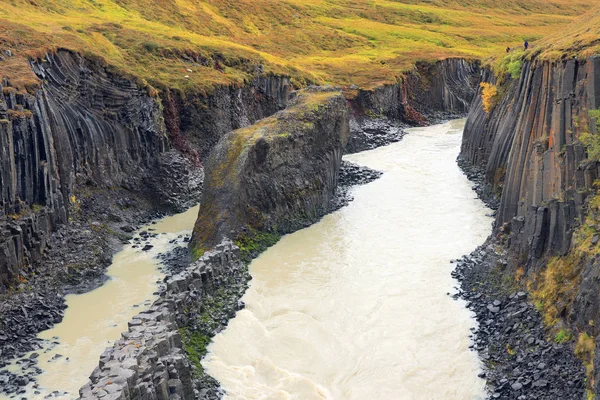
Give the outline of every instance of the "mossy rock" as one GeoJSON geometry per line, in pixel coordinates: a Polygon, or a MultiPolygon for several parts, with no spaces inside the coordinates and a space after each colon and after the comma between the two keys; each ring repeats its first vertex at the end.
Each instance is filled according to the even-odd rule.
{"type": "Polygon", "coordinates": [[[315,221],[327,212],[336,187],[341,159],[349,134],[349,115],[346,99],[338,89],[313,87],[297,93],[287,109],[260,121],[252,126],[234,131],[224,136],[212,151],[206,164],[204,190],[199,214],[190,246],[193,254],[197,255],[212,248],[225,237],[236,239],[240,233],[247,231],[275,234],[287,233],[306,225],[307,221],[315,221]]]}

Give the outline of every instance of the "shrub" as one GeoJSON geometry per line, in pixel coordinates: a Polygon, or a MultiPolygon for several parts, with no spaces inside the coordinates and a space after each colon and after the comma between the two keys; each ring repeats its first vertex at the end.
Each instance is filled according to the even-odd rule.
{"type": "Polygon", "coordinates": [[[579,337],[575,347],[575,353],[578,358],[585,362],[589,362],[593,360],[595,351],[595,343],[594,338],[590,336],[585,332],[584,332],[579,335],[579,337]]]}
{"type": "Polygon", "coordinates": [[[147,51],[152,53],[156,51],[160,48],[159,44],[158,44],[154,42],[145,42],[143,45],[143,46],[146,50],[147,51]]]}
{"type": "Polygon", "coordinates": [[[507,70],[513,79],[518,79],[521,73],[522,67],[523,62],[519,59],[512,61],[508,64],[507,70]]]}
{"type": "Polygon", "coordinates": [[[556,335],[554,341],[559,344],[568,342],[572,339],[573,335],[570,331],[565,329],[561,329],[556,335]]]}
{"type": "MultiPolygon", "coordinates": [[[[600,132],[594,134],[588,131],[584,131],[579,135],[579,139],[586,149],[589,161],[600,161],[600,132]]],[[[596,120],[597,131],[600,131],[600,108],[596,110],[590,110],[588,115],[592,118],[596,120]]]]}
{"type": "Polygon", "coordinates": [[[484,111],[489,114],[493,109],[495,105],[498,92],[497,86],[490,83],[485,82],[480,84],[482,90],[481,94],[484,111]]]}

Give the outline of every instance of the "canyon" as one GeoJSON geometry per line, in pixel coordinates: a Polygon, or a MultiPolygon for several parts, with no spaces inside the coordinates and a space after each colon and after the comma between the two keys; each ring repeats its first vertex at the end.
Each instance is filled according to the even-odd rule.
{"type": "MultiPolygon", "coordinates": [[[[377,153],[389,161],[409,156],[401,151],[408,129],[467,116],[457,162],[472,182],[473,193],[456,167],[438,166],[452,172],[461,198],[479,220],[458,254],[449,250],[434,260],[423,260],[434,277],[435,266],[455,258],[456,293],[447,280],[436,289],[437,303],[460,316],[454,334],[471,339],[483,366],[469,357],[467,343],[461,342],[460,355],[465,372],[488,381],[466,379],[475,388],[467,393],[443,392],[450,396],[485,397],[508,399],[593,398],[600,389],[597,347],[600,282],[598,271],[600,201],[596,183],[599,174],[596,141],[600,103],[600,60],[599,56],[546,58],[541,49],[519,58],[518,71],[503,71],[474,57],[451,57],[432,62],[420,61],[395,80],[370,87],[314,85],[308,78],[300,83],[294,74],[274,73],[247,59],[234,60],[250,77],[241,82],[217,84],[209,90],[186,91],[172,85],[155,85],[112,67],[90,53],[55,48],[42,56],[28,57],[27,67],[37,83],[26,90],[6,76],[0,82],[0,370],[0,394],[17,397],[42,371],[32,352],[46,350],[38,334],[60,324],[65,314],[65,296],[91,292],[104,284],[114,254],[131,245],[139,252],[151,251],[152,227],[141,236],[137,228],[200,205],[192,235],[161,254],[164,278],[122,335],[107,348],[79,394],[82,399],[216,399],[239,390],[229,380],[235,373],[220,364],[225,347],[235,348],[240,317],[257,309],[256,291],[270,279],[255,272],[267,260],[298,237],[316,231],[336,215],[352,219],[353,196],[364,202],[357,185],[375,188],[396,170],[377,159],[361,167],[347,162],[385,145],[399,153],[377,153]],[[471,193],[494,210],[492,233],[484,244],[486,214],[479,200],[465,200],[471,193]],[[479,324],[469,325],[469,313],[448,298],[461,299],[479,324]],[[16,360],[25,366],[22,373],[10,369],[16,360]]],[[[233,68],[231,59],[176,55],[192,68],[213,62],[215,70],[233,68]]],[[[309,386],[314,398],[351,398],[352,386],[334,395],[314,380],[309,386]]],[[[443,124],[430,129],[442,136],[457,133],[443,124]]],[[[456,240],[445,224],[435,229],[447,235],[437,241],[456,240]]],[[[436,139],[432,147],[457,146],[458,141],[436,139]]],[[[10,50],[2,50],[1,64],[17,57],[10,50]]],[[[422,159],[437,165],[435,155],[423,153],[422,159]]],[[[375,235],[366,251],[381,245],[375,235]]],[[[389,214],[401,225],[398,208],[389,214]]],[[[401,199],[401,193],[385,194],[378,195],[401,199]]],[[[314,286],[297,289],[310,294],[314,286]]],[[[446,181],[431,181],[441,189],[446,181]]],[[[324,234],[323,243],[336,237],[324,234]]]]}
{"type": "MultiPolygon", "coordinates": [[[[217,141],[233,129],[247,126],[288,106],[290,86],[285,77],[258,77],[246,87],[222,87],[206,97],[183,99],[170,92],[156,93],[79,54],[63,50],[31,63],[31,68],[44,83],[32,94],[19,92],[5,79],[2,85],[3,156],[2,185],[4,219],[2,281],[5,299],[2,304],[2,346],[3,364],[41,346],[37,333],[61,321],[64,310],[64,295],[89,291],[101,285],[112,254],[131,238],[136,226],[159,216],[184,210],[200,198],[204,173],[202,162],[217,141]],[[13,324],[24,315],[33,315],[22,325],[13,324]]],[[[347,108],[344,97],[325,87],[337,99],[332,110],[311,104],[307,110],[314,113],[306,125],[317,124],[328,132],[346,131],[332,155],[324,158],[321,167],[327,194],[310,218],[300,223],[291,224],[277,234],[286,233],[307,225],[324,213],[346,204],[345,195],[332,199],[345,141],[355,143],[353,149],[400,140],[403,126],[419,124],[464,114],[474,93],[480,67],[478,63],[455,59],[421,66],[401,83],[372,90],[360,90],[347,108]],[[341,121],[332,125],[324,124],[321,115],[341,121]]],[[[113,386],[115,398],[139,398],[148,392],[160,399],[166,383],[138,386],[145,374],[126,376],[127,387],[113,386]]],[[[172,337],[175,328],[173,351],[178,355],[172,366],[181,371],[181,379],[190,397],[190,367],[178,335],[186,322],[166,324],[165,337],[172,337]]],[[[139,365],[151,375],[159,366],[136,356],[124,371],[139,365]]],[[[102,380],[114,365],[108,357],[94,377],[94,386],[102,380]]],[[[198,300],[199,293],[189,294],[185,283],[180,289],[186,305],[198,300]]],[[[263,250],[267,240],[244,257],[245,262],[263,250]]],[[[283,146],[282,150],[299,151],[297,139],[283,146]]],[[[17,375],[7,375],[9,387],[17,390],[17,375]]],[[[163,342],[150,340],[142,349],[151,349],[163,342]]],[[[301,151],[302,158],[319,149],[315,147],[301,151]]],[[[290,164],[290,171],[301,171],[301,164],[290,164]]],[[[249,278],[241,271],[240,285],[249,278]]],[[[357,171],[350,168],[350,183],[357,171]]],[[[359,171],[358,177],[374,175],[359,171]]],[[[84,392],[95,393],[96,385],[84,392]]],[[[159,316],[162,304],[153,315],[159,316]]],[[[145,319],[144,326],[154,324],[145,319]]],[[[283,163],[291,163],[296,155],[283,163]]]]}

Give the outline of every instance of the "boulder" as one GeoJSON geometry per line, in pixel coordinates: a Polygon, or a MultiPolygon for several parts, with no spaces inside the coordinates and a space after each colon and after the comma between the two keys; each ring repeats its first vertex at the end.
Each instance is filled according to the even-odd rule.
{"type": "Polygon", "coordinates": [[[212,248],[225,237],[234,239],[249,232],[267,232],[288,233],[315,221],[328,212],[338,181],[338,176],[342,155],[349,136],[349,113],[345,97],[337,89],[313,87],[296,93],[288,108],[247,128],[236,130],[224,136],[211,153],[205,167],[205,180],[200,209],[190,246],[195,257],[212,248]]]}

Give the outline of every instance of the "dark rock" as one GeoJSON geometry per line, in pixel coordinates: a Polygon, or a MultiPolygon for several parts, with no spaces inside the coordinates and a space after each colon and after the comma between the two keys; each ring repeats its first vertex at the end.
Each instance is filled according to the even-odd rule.
{"type": "Polygon", "coordinates": [[[290,232],[315,221],[327,213],[337,185],[342,154],[349,134],[349,114],[345,98],[338,90],[312,88],[299,93],[294,102],[289,108],[263,121],[257,126],[235,131],[225,136],[214,149],[205,167],[206,180],[198,218],[190,245],[193,254],[209,249],[226,237],[235,237],[248,231],[268,232],[275,230],[280,234],[290,232]]]}

